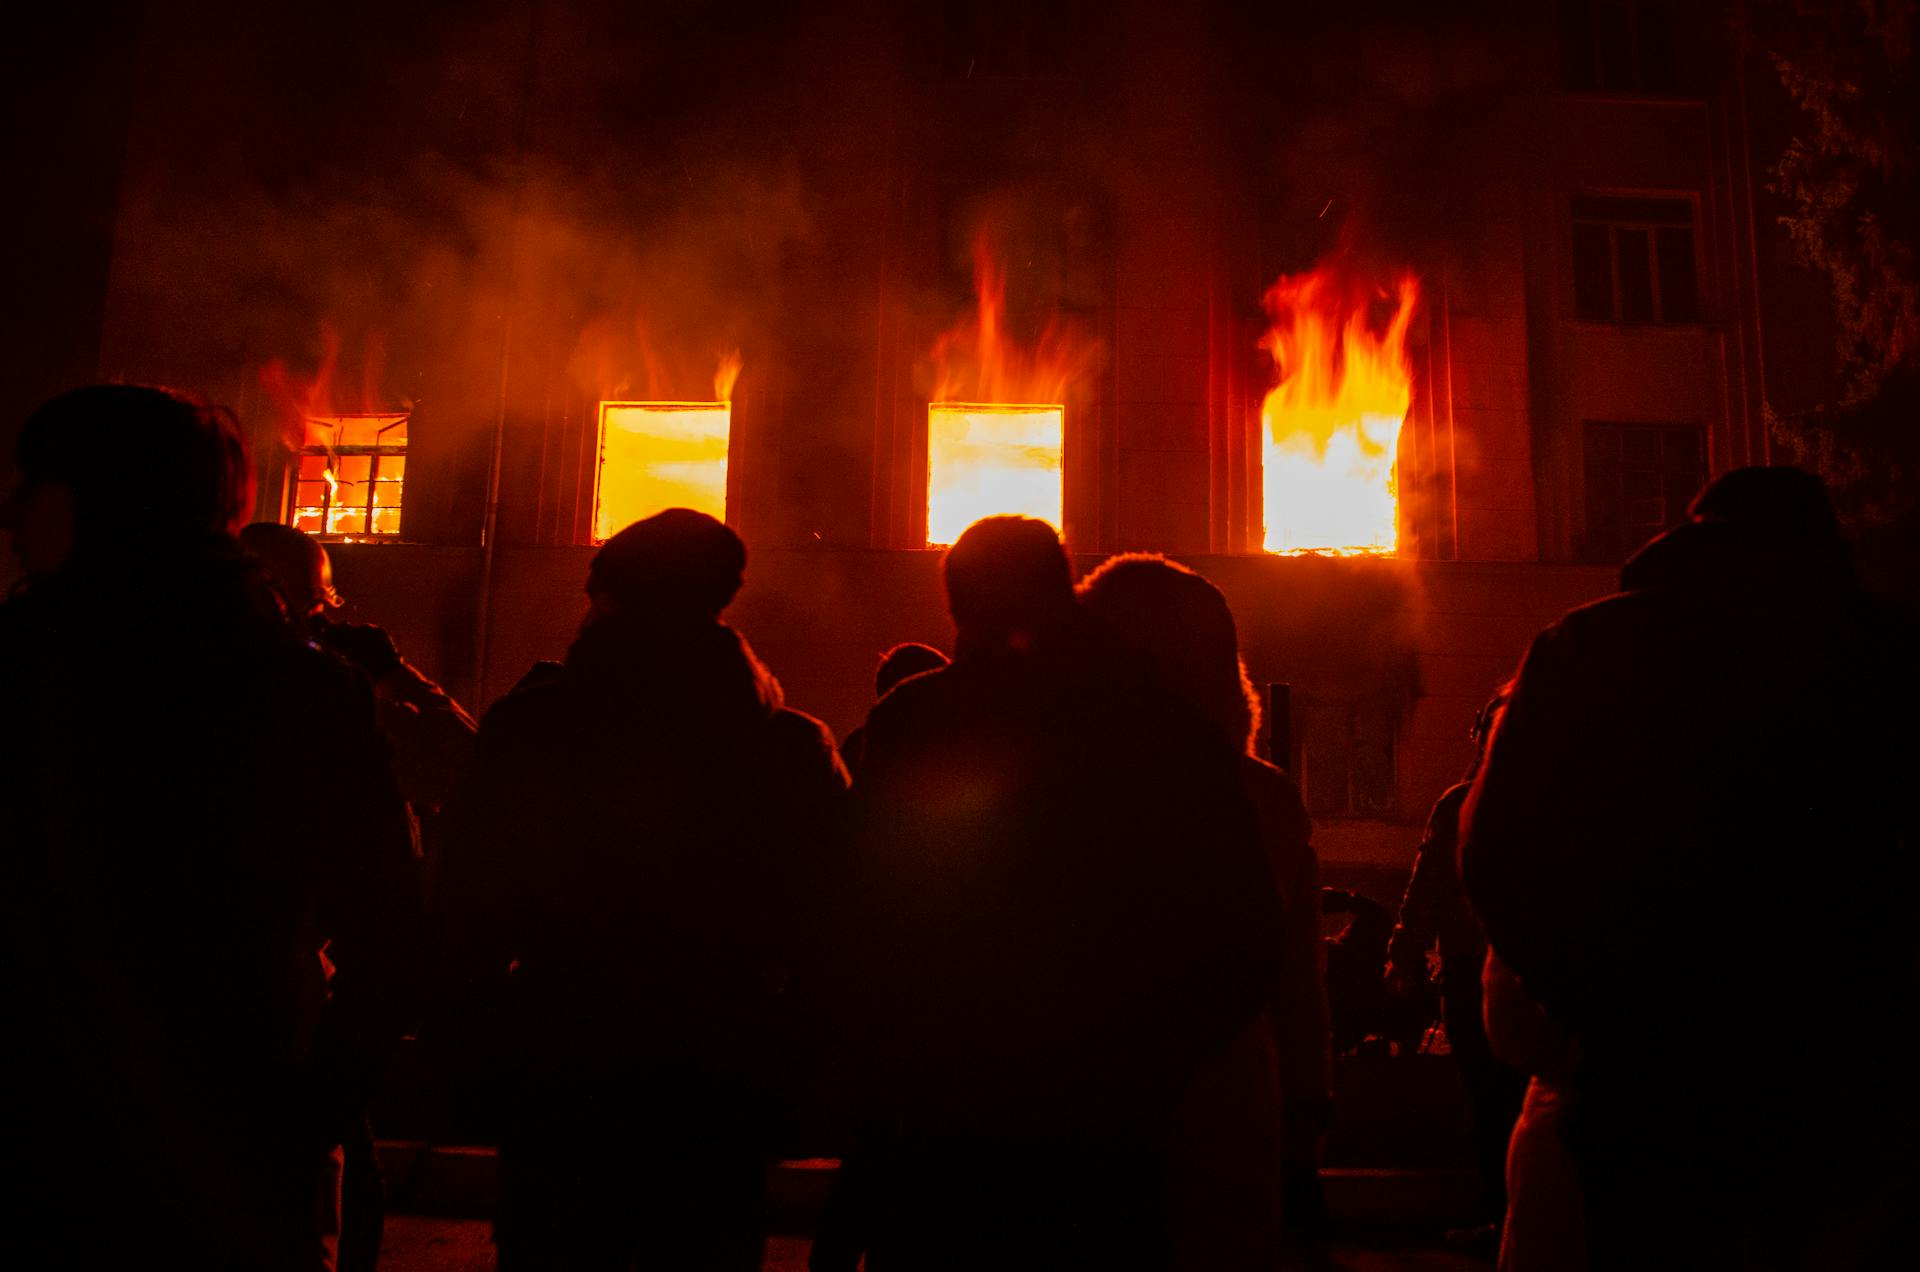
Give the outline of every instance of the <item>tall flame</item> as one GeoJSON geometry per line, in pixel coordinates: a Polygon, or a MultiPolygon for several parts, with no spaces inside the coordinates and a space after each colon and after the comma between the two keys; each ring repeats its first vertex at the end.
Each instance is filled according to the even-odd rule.
{"type": "Polygon", "coordinates": [[[1005,272],[984,232],[972,246],[975,304],[972,313],[937,339],[932,352],[937,374],[929,409],[928,457],[929,545],[950,545],[971,522],[993,515],[1024,515],[1047,521],[1057,529],[1063,525],[1064,406],[1073,383],[1092,369],[1100,346],[1055,316],[1029,348],[1006,336],[1005,272]]]}
{"type": "Polygon", "coordinates": [[[1412,403],[1412,370],[1405,346],[1418,298],[1418,282],[1410,275],[1401,277],[1390,293],[1347,275],[1338,262],[1324,262],[1312,271],[1281,277],[1263,298],[1273,323],[1260,345],[1271,352],[1281,377],[1262,403],[1265,547],[1269,552],[1391,555],[1398,546],[1398,525],[1395,463],[1400,430],[1412,403]],[[1377,329],[1371,317],[1376,300],[1394,307],[1383,327],[1377,329]]]}

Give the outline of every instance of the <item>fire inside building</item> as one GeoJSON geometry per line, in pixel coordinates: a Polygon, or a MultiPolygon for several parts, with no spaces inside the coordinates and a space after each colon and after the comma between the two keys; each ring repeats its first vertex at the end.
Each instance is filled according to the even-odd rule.
{"type": "Polygon", "coordinates": [[[107,376],[191,385],[243,413],[261,470],[259,514],[328,537],[344,594],[395,631],[412,658],[479,707],[568,643],[592,546],[647,511],[680,504],[724,517],[749,543],[755,566],[734,614],[798,703],[844,734],[864,716],[871,659],[897,639],[946,640],[935,551],[978,516],[1019,512],[1053,522],[1082,561],[1129,550],[1173,553],[1228,589],[1256,681],[1291,686],[1292,737],[1281,744],[1307,792],[1326,864],[1389,876],[1403,870],[1431,799],[1466,767],[1472,716],[1547,618],[1611,589],[1614,568],[1715,473],[1765,459],[1751,167],[1742,128],[1742,67],[1712,11],[1651,5],[1625,47],[1564,53],[1570,16],[1527,9],[1518,23],[1383,13],[1360,25],[1204,7],[1193,15],[962,3],[913,19],[834,7],[745,32],[695,5],[668,41],[589,6],[460,25],[464,47],[424,70],[386,51],[376,28],[270,19],[151,21],[136,50],[98,367],[107,376]],[[283,50],[320,38],[348,73],[283,84],[227,54],[246,45],[283,50]],[[252,295],[245,332],[165,320],[179,287],[252,295]],[[744,70],[714,80],[661,60],[673,43],[725,45],[744,70]],[[783,132],[763,127],[787,99],[815,107],[783,132]],[[239,93],[273,126],[226,117],[239,93]]]}
{"type": "Polygon", "coordinates": [[[752,553],[745,587],[728,614],[800,707],[843,736],[867,715],[875,656],[901,640],[950,647],[939,550],[980,517],[1011,512],[1051,523],[1082,571],[1113,553],[1164,552],[1214,580],[1232,605],[1252,681],[1272,689],[1265,749],[1301,783],[1325,880],[1394,904],[1434,799],[1469,767],[1475,717],[1546,622],[1615,588],[1619,566],[1720,473],[1770,461],[1769,400],[1814,393],[1795,372],[1768,379],[1777,348],[1827,340],[1762,320],[1806,305],[1815,285],[1783,264],[1756,138],[1788,116],[1773,72],[1735,37],[1736,5],[1629,0],[1479,6],[1154,4],[961,0],[915,6],[509,3],[482,6],[118,6],[107,43],[87,57],[83,150],[99,173],[72,183],[73,320],[48,365],[97,379],[176,385],[235,408],[253,447],[261,519],[325,540],[350,615],[385,625],[409,659],[479,713],[574,637],[592,553],[621,527],[669,506],[725,520],[752,553]]]}

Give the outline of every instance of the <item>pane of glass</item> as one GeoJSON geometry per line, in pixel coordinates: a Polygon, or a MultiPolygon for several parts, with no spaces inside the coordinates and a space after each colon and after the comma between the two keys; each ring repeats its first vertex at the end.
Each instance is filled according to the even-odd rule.
{"type": "Polygon", "coordinates": [[[1592,5],[1590,0],[1564,0],[1562,7],[1566,84],[1572,91],[1590,91],[1598,87],[1595,75],[1595,52],[1592,5]]]}
{"type": "Polygon", "coordinates": [[[296,485],[295,500],[297,506],[319,508],[327,502],[328,485],[323,481],[318,482],[301,482],[296,485]]]}
{"type": "Polygon", "coordinates": [[[1664,429],[1665,453],[1670,467],[1679,464],[1696,471],[1702,466],[1704,458],[1704,431],[1698,428],[1681,426],[1664,429]]]}
{"type": "Polygon", "coordinates": [[[1600,225],[1576,223],[1573,228],[1574,299],[1576,316],[1584,320],[1607,321],[1613,319],[1612,268],[1607,227],[1600,225]]]}
{"type": "Polygon", "coordinates": [[[344,484],[361,484],[370,480],[371,468],[371,457],[364,455],[344,455],[339,458],[335,471],[335,477],[344,484]]]}
{"type": "Polygon", "coordinates": [[[396,505],[391,507],[377,508],[374,514],[374,533],[399,535],[401,527],[401,509],[396,505]]]}
{"type": "Polygon", "coordinates": [[[1661,460],[1661,437],[1659,429],[1639,427],[1629,427],[1618,430],[1622,437],[1623,451],[1627,465],[1632,468],[1646,470],[1658,470],[1661,460]]]}
{"type": "Polygon", "coordinates": [[[375,508],[399,508],[402,504],[403,483],[396,481],[388,481],[383,479],[374,483],[373,492],[375,508]]]}
{"type": "Polygon", "coordinates": [[[1651,246],[1647,231],[1623,228],[1614,231],[1619,260],[1620,317],[1624,321],[1652,321],[1654,317],[1651,246]]]}
{"type": "Polygon", "coordinates": [[[1639,89],[1649,93],[1671,93],[1679,88],[1676,70],[1673,17],[1664,5],[1659,3],[1642,3],[1636,11],[1639,61],[1639,89]]]}
{"type": "Polygon", "coordinates": [[[293,524],[296,528],[309,533],[324,533],[324,518],[321,510],[317,508],[301,508],[296,510],[293,524]]]}
{"type": "Polygon", "coordinates": [[[1624,5],[1601,3],[1596,8],[1597,72],[1600,90],[1614,92],[1632,91],[1635,87],[1632,58],[1631,14],[1624,5]]]}
{"type": "Polygon", "coordinates": [[[378,476],[380,480],[403,480],[405,473],[406,459],[404,455],[396,455],[382,454],[379,459],[378,476]]]}
{"type": "Polygon", "coordinates": [[[339,446],[404,445],[406,416],[394,413],[339,416],[334,418],[339,430],[339,446]]]}
{"type": "Polygon", "coordinates": [[[364,508],[336,508],[330,512],[328,532],[335,534],[362,534],[366,532],[366,513],[364,508]]]}
{"type": "Polygon", "coordinates": [[[324,481],[324,473],[329,459],[323,454],[303,454],[299,459],[298,476],[301,481],[324,481]]]}
{"type": "Polygon", "coordinates": [[[1658,501],[1662,495],[1662,475],[1655,471],[1632,469],[1625,474],[1624,489],[1629,500],[1650,500],[1658,501]]]}
{"type": "Polygon", "coordinates": [[[1680,228],[1663,228],[1656,231],[1662,320],[1675,323],[1697,321],[1698,315],[1697,275],[1692,230],[1680,228]]]}

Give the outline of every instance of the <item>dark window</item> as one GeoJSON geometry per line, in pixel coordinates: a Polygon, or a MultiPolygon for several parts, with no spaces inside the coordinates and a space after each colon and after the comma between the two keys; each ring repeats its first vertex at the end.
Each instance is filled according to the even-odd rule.
{"type": "Polygon", "coordinates": [[[1056,78],[1068,70],[1071,17],[1063,0],[948,0],[943,9],[938,57],[944,78],[960,80],[1028,80],[1056,78]]]}
{"type": "Polygon", "coordinates": [[[402,413],[318,418],[306,421],[305,444],[298,455],[286,512],[286,523],[313,534],[344,537],[393,536],[400,534],[405,473],[408,417],[402,413]]]}
{"type": "Polygon", "coordinates": [[[1624,560],[1653,536],[1683,521],[1689,503],[1707,481],[1705,430],[1691,425],[1606,423],[1592,422],[1585,425],[1584,444],[1587,523],[1580,556],[1595,563],[1617,563],[1624,560]]]}
{"type": "Polygon", "coordinates": [[[1567,0],[1563,5],[1567,85],[1575,91],[1663,94],[1679,89],[1675,43],[1675,25],[1669,5],[1655,0],[1567,0]]]}
{"type": "Polygon", "coordinates": [[[1633,323],[1683,323],[1697,321],[1700,316],[1693,227],[1693,203],[1688,199],[1576,196],[1571,200],[1574,313],[1581,320],[1633,323]]]}
{"type": "Polygon", "coordinates": [[[1311,702],[1301,704],[1300,775],[1309,812],[1316,816],[1382,818],[1393,816],[1397,809],[1395,741],[1396,714],[1389,703],[1311,702]]]}

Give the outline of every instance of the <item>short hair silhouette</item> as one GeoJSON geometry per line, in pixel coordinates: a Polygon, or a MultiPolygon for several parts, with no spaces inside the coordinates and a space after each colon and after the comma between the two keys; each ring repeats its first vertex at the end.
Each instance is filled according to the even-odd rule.
{"type": "Polygon", "coordinates": [[[587,583],[588,594],[620,608],[647,609],[672,616],[707,621],[716,621],[742,585],[747,556],[745,545],[731,529],[707,514],[684,508],[672,508],[631,524],[607,540],[592,560],[587,583]]]}
{"type": "Polygon", "coordinates": [[[875,673],[875,697],[883,697],[900,682],[910,677],[947,666],[950,661],[943,652],[929,645],[916,642],[903,642],[892,647],[882,656],[875,673]]]}
{"type": "Polygon", "coordinates": [[[943,561],[943,577],[951,616],[960,630],[1002,632],[1048,625],[1074,606],[1071,566],[1055,529],[1043,521],[1019,516],[997,516],[979,520],[962,533],[943,561]]]}
{"type": "Polygon", "coordinates": [[[78,388],[53,398],[29,415],[15,446],[19,467],[28,482],[58,482],[74,491],[75,549],[106,548],[132,541],[171,545],[236,531],[252,505],[253,477],[243,437],[231,412],[175,391],[151,386],[110,384],[78,388]]]}
{"type": "Polygon", "coordinates": [[[1108,559],[1083,580],[1078,590],[1084,605],[1123,646],[1145,657],[1167,690],[1205,713],[1238,745],[1249,744],[1258,725],[1258,700],[1240,662],[1236,625],[1230,607],[1218,588],[1199,573],[1157,554],[1127,554],[1108,559]]]}

